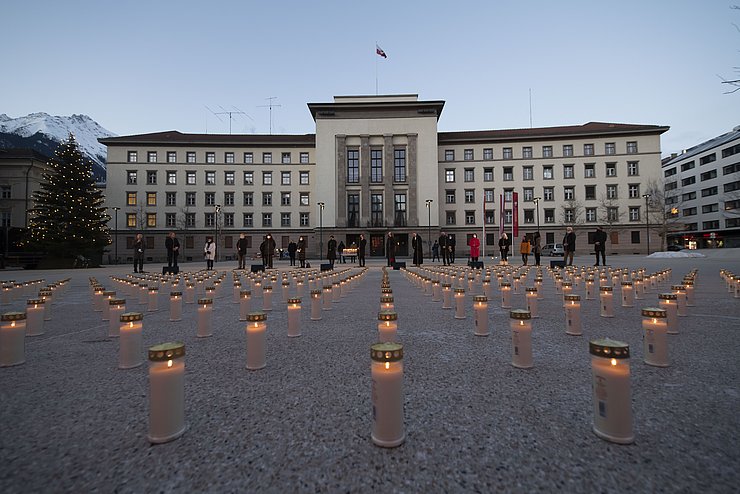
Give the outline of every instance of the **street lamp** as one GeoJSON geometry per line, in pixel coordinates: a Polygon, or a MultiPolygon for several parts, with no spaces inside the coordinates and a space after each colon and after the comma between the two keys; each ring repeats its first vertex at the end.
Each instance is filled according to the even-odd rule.
{"type": "Polygon", "coordinates": [[[317,205],[319,206],[320,210],[320,260],[323,260],[323,211],[325,206],[325,202],[318,202],[317,205]]]}
{"type": "Polygon", "coordinates": [[[650,242],[649,227],[650,229],[649,222],[649,199],[651,196],[651,194],[643,194],[642,197],[645,198],[646,209],[645,211],[646,223],[647,245],[647,255],[650,256],[650,242]]]}
{"type": "Polygon", "coordinates": [[[118,207],[112,207],[113,211],[114,209],[115,221],[114,239],[115,245],[115,264],[118,264],[118,243],[117,239],[118,231],[118,211],[122,208],[118,207]]]}
{"type": "Polygon", "coordinates": [[[535,202],[537,221],[537,232],[539,235],[540,226],[539,207],[539,202],[541,198],[540,197],[537,197],[533,198],[533,200],[534,204],[535,202]]]}
{"type": "Polygon", "coordinates": [[[434,201],[432,199],[428,199],[424,202],[426,203],[426,207],[428,210],[428,242],[429,254],[431,258],[431,244],[432,246],[431,237],[431,205],[434,201]]]}
{"type": "Polygon", "coordinates": [[[219,218],[222,206],[219,204],[215,204],[215,232],[216,254],[216,262],[218,262],[221,248],[220,240],[219,235],[219,218]]]}

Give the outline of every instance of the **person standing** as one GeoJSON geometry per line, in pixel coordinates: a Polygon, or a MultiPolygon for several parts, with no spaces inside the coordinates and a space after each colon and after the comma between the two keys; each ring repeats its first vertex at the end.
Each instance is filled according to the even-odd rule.
{"type": "Polygon", "coordinates": [[[520,252],[522,259],[523,265],[526,266],[528,265],[528,258],[531,251],[531,245],[528,238],[525,234],[522,238],[520,245],[520,252]]]}
{"type": "Polygon", "coordinates": [[[509,249],[511,244],[511,242],[506,232],[504,232],[500,238],[498,243],[500,252],[501,261],[505,263],[508,262],[509,249]]]}
{"type": "Polygon", "coordinates": [[[298,241],[297,248],[298,258],[300,262],[300,267],[305,269],[306,253],[306,241],[304,237],[300,236],[298,241]]]}
{"type": "Polygon", "coordinates": [[[327,259],[329,262],[331,269],[334,269],[334,266],[337,254],[337,243],[333,235],[331,235],[327,245],[327,259]]]}
{"type": "Polygon", "coordinates": [[[174,232],[169,232],[169,233],[165,241],[165,245],[167,253],[168,270],[172,270],[174,268],[176,272],[178,268],[178,260],[180,244],[174,232]]]}
{"type": "Polygon", "coordinates": [[[247,241],[244,233],[241,233],[239,239],[236,244],[236,247],[238,259],[238,269],[245,269],[247,249],[247,241]]]}
{"type": "Polygon", "coordinates": [[[535,258],[536,265],[540,267],[541,251],[541,236],[539,232],[535,232],[532,248],[535,258]]]}
{"type": "Polygon", "coordinates": [[[340,241],[337,247],[337,251],[339,263],[346,263],[346,261],[343,254],[344,252],[345,245],[342,239],[340,241]]]}
{"type": "Polygon", "coordinates": [[[563,239],[564,257],[565,262],[568,266],[572,265],[576,246],[576,236],[572,227],[568,226],[566,230],[566,233],[563,239]]]}
{"type": "Polygon", "coordinates": [[[395,258],[396,246],[395,239],[392,232],[388,232],[386,243],[386,248],[387,266],[392,266],[395,262],[395,258]]]}
{"type": "Polygon", "coordinates": [[[263,236],[263,240],[260,244],[259,249],[261,261],[263,266],[263,270],[268,267],[267,266],[267,235],[263,236]]]}
{"type": "Polygon", "coordinates": [[[449,255],[447,243],[447,236],[445,232],[441,232],[438,242],[441,253],[441,257],[444,265],[449,265],[449,255]]]}
{"type": "Polygon", "coordinates": [[[456,247],[456,240],[453,234],[448,234],[447,240],[448,254],[448,260],[449,264],[455,263],[456,247]]]}
{"type": "Polygon", "coordinates": [[[296,264],[296,260],[297,244],[291,239],[289,242],[288,248],[288,252],[290,261],[290,266],[295,266],[296,264]]]}
{"type": "Polygon", "coordinates": [[[362,233],[360,236],[358,248],[358,256],[359,266],[364,267],[365,265],[365,260],[367,241],[362,233]]]}
{"type": "Polygon", "coordinates": [[[596,226],[596,231],[594,235],[594,243],[596,262],[594,266],[599,266],[600,256],[601,255],[602,264],[606,267],[606,262],[605,255],[607,235],[605,231],[600,226],[596,226]]]}
{"type": "Polygon", "coordinates": [[[470,252],[470,258],[472,262],[478,262],[480,254],[480,241],[478,238],[475,232],[469,242],[470,252]]]}
{"type": "Polygon", "coordinates": [[[143,264],[146,247],[143,239],[143,235],[139,233],[136,235],[136,239],[133,246],[134,250],[134,273],[144,273],[143,264]]]}
{"type": "Polygon", "coordinates": [[[208,236],[204,247],[204,256],[207,262],[207,270],[211,270],[213,269],[216,252],[216,245],[212,237],[208,236]]]}
{"type": "Polygon", "coordinates": [[[413,264],[418,267],[423,263],[423,239],[414,232],[412,235],[412,243],[411,241],[413,252],[413,264]]]}
{"type": "Polygon", "coordinates": [[[273,262],[274,254],[276,246],[275,242],[271,234],[267,234],[266,239],[265,253],[266,257],[265,260],[266,262],[265,267],[271,269],[273,268],[273,262]]]}
{"type": "Polygon", "coordinates": [[[440,260],[439,257],[439,251],[440,247],[439,244],[437,240],[435,240],[433,245],[432,246],[431,251],[432,249],[432,262],[440,260]]]}

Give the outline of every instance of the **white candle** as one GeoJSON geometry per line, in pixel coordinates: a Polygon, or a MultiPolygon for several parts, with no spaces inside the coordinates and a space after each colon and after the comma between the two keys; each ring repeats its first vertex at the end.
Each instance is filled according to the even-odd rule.
{"type": "Polygon", "coordinates": [[[264,286],[262,290],[263,294],[263,311],[272,311],[272,286],[268,285],[269,286],[264,286]]]}
{"type": "Polygon", "coordinates": [[[684,317],[688,316],[687,306],[686,301],[686,291],[684,285],[673,285],[671,288],[672,292],[677,295],[677,315],[680,317],[684,317]]]}
{"type": "Polygon", "coordinates": [[[120,322],[119,359],[119,368],[124,369],[134,368],[140,366],[143,362],[142,330],[143,328],[143,314],[138,312],[122,313],[119,318],[120,322]]]}
{"type": "Polygon", "coordinates": [[[500,287],[501,293],[501,308],[507,309],[511,308],[511,287],[510,283],[506,282],[502,282],[500,287]]]}
{"type": "Polygon", "coordinates": [[[512,366],[519,368],[529,368],[533,367],[532,349],[531,340],[531,316],[528,310],[516,309],[510,312],[510,327],[512,334],[512,366]]]}
{"type": "Polygon", "coordinates": [[[240,290],[240,310],[239,321],[247,321],[247,315],[251,309],[251,290],[240,290]]]}
{"type": "Polygon", "coordinates": [[[322,298],[323,304],[323,310],[327,310],[327,311],[332,309],[331,305],[333,297],[332,290],[332,285],[328,284],[324,285],[322,298]]]}
{"type": "Polygon", "coordinates": [[[634,307],[634,295],[633,286],[631,281],[621,281],[621,291],[622,307],[634,307]]]}
{"type": "Polygon", "coordinates": [[[197,337],[208,337],[212,336],[212,316],[213,300],[210,298],[202,298],[198,300],[198,320],[197,337]]]}
{"type": "Polygon", "coordinates": [[[379,343],[371,346],[372,410],[372,430],[371,437],[374,444],[383,447],[395,447],[403,443],[405,438],[403,410],[403,345],[396,343],[379,343]]]}
{"type": "Polygon", "coordinates": [[[304,283],[302,279],[298,279],[296,282],[296,294],[299,298],[303,297],[304,293],[304,283]]]}
{"type": "Polygon", "coordinates": [[[236,303],[240,303],[241,282],[237,281],[236,280],[233,284],[233,303],[238,304],[236,303]]]}
{"type": "Polygon", "coordinates": [[[667,334],[679,334],[677,307],[677,295],[674,293],[662,293],[658,294],[659,302],[659,307],[666,311],[667,334]]]}
{"type": "Polygon", "coordinates": [[[138,302],[140,305],[144,305],[148,303],[148,285],[145,283],[139,283],[138,294],[138,302]]]}
{"type": "Polygon", "coordinates": [[[581,335],[582,333],[581,310],[580,295],[574,294],[567,295],[564,295],[566,323],[566,334],[573,335],[581,335]]]}
{"type": "Polygon", "coordinates": [[[120,331],[120,317],[125,311],[125,299],[111,299],[109,302],[109,316],[110,318],[108,330],[108,337],[113,337],[118,338],[120,331]]]}
{"type": "Polygon", "coordinates": [[[44,300],[44,321],[48,321],[51,320],[53,304],[54,299],[52,293],[50,289],[41,289],[38,293],[38,297],[44,300]]]}
{"type": "Polygon", "coordinates": [[[158,310],[158,293],[159,295],[158,287],[149,287],[148,292],[148,312],[153,312],[158,310]]]}
{"type": "Polygon", "coordinates": [[[622,444],[628,444],[634,442],[634,436],[632,426],[632,416],[629,359],[629,346],[625,343],[607,339],[590,341],[590,347],[592,371],[593,409],[593,429],[597,436],[609,441],[622,444]]]}
{"type": "Polygon", "coordinates": [[[213,299],[216,295],[215,290],[215,285],[205,286],[205,297],[213,299]]]}
{"type": "Polygon", "coordinates": [[[258,311],[249,313],[247,318],[246,333],[247,357],[246,368],[250,370],[258,370],[266,367],[266,324],[267,316],[264,312],[258,311]]]}
{"type": "Polygon", "coordinates": [[[568,281],[563,281],[561,285],[561,289],[563,296],[571,294],[573,290],[572,282],[568,281]]]}
{"type": "Polygon", "coordinates": [[[101,301],[102,313],[102,321],[109,321],[110,316],[109,311],[109,301],[115,297],[116,293],[115,291],[104,291],[103,296],[101,301]]]}
{"type": "Polygon", "coordinates": [[[527,306],[527,310],[529,310],[532,318],[538,318],[538,301],[537,303],[538,295],[538,291],[536,287],[527,287],[525,290],[525,295],[527,306]]]}
{"type": "Polygon", "coordinates": [[[637,278],[633,280],[634,296],[634,300],[640,300],[644,299],[644,284],[642,278],[637,278]]]}
{"type": "Polygon", "coordinates": [[[332,296],[333,294],[332,301],[333,303],[339,302],[341,295],[341,283],[339,282],[333,282],[332,287],[332,296]]]}
{"type": "Polygon", "coordinates": [[[7,312],[0,315],[0,367],[13,366],[25,363],[25,346],[26,314],[23,312],[7,312]]]}
{"type": "Polygon", "coordinates": [[[594,300],[595,298],[595,285],[594,278],[590,277],[586,279],[586,300],[594,300]]]}
{"type": "Polygon", "coordinates": [[[443,302],[442,309],[452,309],[452,291],[450,283],[444,283],[442,286],[443,302]]]}
{"type": "Polygon", "coordinates": [[[26,336],[36,336],[44,334],[44,306],[45,304],[43,299],[28,299],[26,306],[26,336]]]}
{"type": "Polygon", "coordinates": [[[666,312],[663,308],[642,308],[642,314],[643,318],[642,322],[643,332],[644,360],[646,364],[661,367],[666,367],[669,365],[668,360],[668,352],[666,312]]]}
{"type": "Polygon", "coordinates": [[[612,286],[601,286],[599,290],[600,290],[600,317],[614,317],[613,295],[612,286]]]}
{"type": "Polygon", "coordinates": [[[683,281],[683,285],[685,289],[686,293],[686,306],[691,307],[695,306],[695,300],[694,281],[685,279],[683,281]]]}
{"type": "Polygon", "coordinates": [[[186,427],[184,418],[184,376],[185,366],[184,362],[185,348],[183,343],[178,342],[174,343],[166,343],[150,347],[148,352],[149,362],[149,427],[148,440],[152,443],[164,443],[179,438],[185,431],[186,427]]]}
{"type": "Polygon", "coordinates": [[[283,281],[282,284],[282,301],[286,304],[289,298],[290,284],[288,281],[287,281],[283,281]]]}
{"type": "Polygon", "coordinates": [[[544,291],[542,287],[543,283],[543,278],[539,276],[535,278],[535,288],[537,288],[537,300],[543,300],[544,298],[544,291]]]}
{"type": "Polygon", "coordinates": [[[93,304],[95,312],[103,312],[103,295],[105,291],[102,287],[94,288],[94,293],[93,304]]]}
{"type": "Polygon", "coordinates": [[[483,293],[487,298],[491,298],[491,289],[492,291],[490,278],[484,278],[482,283],[482,287],[483,293]]]}
{"type": "Polygon", "coordinates": [[[322,318],[321,312],[322,294],[322,290],[314,289],[310,290],[311,298],[311,320],[321,320],[322,318]]]}
{"type": "Polygon", "coordinates": [[[288,320],[288,337],[297,337],[301,336],[300,320],[301,308],[301,298],[289,298],[287,302],[288,320]]]}
{"type": "Polygon", "coordinates": [[[475,329],[474,334],[477,336],[489,336],[488,308],[487,297],[484,295],[474,296],[474,304],[473,302],[475,321],[475,329]]]}
{"type": "Polygon", "coordinates": [[[170,294],[170,321],[180,321],[182,318],[182,300],[183,302],[182,292],[178,291],[171,291],[170,294]]]}
{"type": "Polygon", "coordinates": [[[397,313],[393,311],[380,311],[378,314],[378,322],[379,342],[392,342],[397,341],[397,313]]]}
{"type": "Polygon", "coordinates": [[[456,306],[454,318],[457,319],[466,319],[465,308],[465,288],[456,288],[454,297],[456,306]]]}

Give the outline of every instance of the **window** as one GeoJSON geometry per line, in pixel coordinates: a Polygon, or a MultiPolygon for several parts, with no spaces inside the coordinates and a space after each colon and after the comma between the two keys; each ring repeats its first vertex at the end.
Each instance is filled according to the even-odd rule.
{"type": "Polygon", "coordinates": [[[310,217],[308,212],[303,212],[299,213],[299,223],[301,227],[306,227],[310,226],[310,217]]]}
{"type": "Polygon", "coordinates": [[[528,188],[523,188],[523,201],[528,202],[529,202],[533,201],[534,197],[534,188],[530,187],[528,188]]]}
{"type": "Polygon", "coordinates": [[[675,168],[666,169],[664,172],[664,177],[666,177],[666,178],[674,175],[677,173],[677,169],[674,167],[675,168]]]}
{"type": "Polygon", "coordinates": [[[309,171],[299,171],[299,184],[302,185],[309,185],[309,171]]]}
{"type": "Polygon", "coordinates": [[[262,227],[272,227],[272,213],[263,213],[262,216],[262,227]]]}
{"type": "Polygon", "coordinates": [[[719,208],[718,209],[719,204],[718,203],[714,203],[714,204],[703,205],[702,208],[702,213],[706,214],[707,213],[718,212],[719,208]]]}
{"type": "Polygon", "coordinates": [[[309,163],[309,153],[307,152],[300,152],[299,157],[299,161],[301,164],[305,164],[309,163]]]}
{"type": "Polygon", "coordinates": [[[406,150],[402,148],[395,148],[394,151],[394,182],[406,182],[406,150]]]}
{"type": "Polygon", "coordinates": [[[554,178],[553,167],[552,165],[547,165],[543,166],[543,179],[548,180],[550,180],[554,178]]]}
{"type": "Polygon", "coordinates": [[[206,171],[205,174],[205,184],[208,185],[216,185],[216,172],[214,171],[206,171]]]}
{"type": "Polygon", "coordinates": [[[470,168],[466,168],[465,170],[464,168],[464,181],[467,182],[474,182],[474,169],[470,168]]]}
{"type": "Polygon", "coordinates": [[[636,207],[632,206],[633,207],[629,207],[629,220],[632,221],[639,221],[640,219],[640,207],[636,207]]]}
{"type": "Polygon", "coordinates": [[[725,201],[724,206],[724,210],[729,211],[729,210],[740,209],[740,199],[736,200],[728,201],[725,201]]]}
{"type": "Polygon", "coordinates": [[[493,181],[494,179],[493,168],[484,168],[483,177],[484,181],[489,182],[493,181]]]}
{"type": "Polygon", "coordinates": [[[196,185],[196,172],[194,171],[186,171],[186,184],[189,185],[196,185]]]}
{"type": "Polygon", "coordinates": [[[705,230],[714,229],[718,229],[719,227],[719,221],[717,220],[713,220],[709,221],[706,221],[702,222],[702,228],[705,230]]]}
{"type": "Polygon", "coordinates": [[[585,188],[585,199],[588,200],[595,200],[596,198],[596,186],[594,185],[586,185],[585,188]]]}
{"type": "Polygon", "coordinates": [[[628,196],[631,200],[632,199],[640,198],[640,184],[629,184],[628,187],[628,196]]]}
{"type": "Polygon", "coordinates": [[[166,192],[166,206],[176,206],[176,192],[166,192]]]}
{"type": "Polygon", "coordinates": [[[177,152],[173,151],[168,151],[167,154],[167,162],[170,163],[176,163],[177,161],[177,152]]]}
{"type": "Polygon", "coordinates": [[[493,203],[495,202],[494,195],[494,189],[484,189],[484,199],[486,203],[493,203]]]}
{"type": "Polygon", "coordinates": [[[698,228],[698,224],[696,223],[686,223],[684,229],[684,230],[689,231],[696,231],[698,228]]]}
{"type": "Polygon", "coordinates": [[[450,190],[446,190],[446,192],[445,196],[446,200],[445,202],[448,204],[454,204],[456,201],[456,191],[453,189],[448,189],[450,190]]]}
{"type": "Polygon", "coordinates": [[[725,228],[733,228],[740,227],[740,218],[729,218],[725,220],[725,228]]]}
{"type": "Polygon", "coordinates": [[[370,181],[373,183],[379,183],[383,181],[383,170],[382,150],[378,149],[372,149],[370,152],[371,163],[370,170],[370,181]]]}
{"type": "Polygon", "coordinates": [[[595,208],[587,208],[585,209],[585,213],[586,221],[589,222],[596,222],[597,216],[597,209],[595,208]]]}
{"type": "Polygon", "coordinates": [[[740,162],[737,163],[729,165],[723,167],[723,175],[727,175],[735,172],[739,172],[740,170],[740,162]]]}
{"type": "Polygon", "coordinates": [[[299,197],[299,204],[302,206],[309,206],[310,204],[310,193],[306,192],[300,192],[299,197]]]}
{"type": "Polygon", "coordinates": [[[524,146],[526,147],[522,147],[522,157],[525,158],[532,158],[532,147],[530,146],[524,146]]]}
{"type": "Polygon", "coordinates": [[[290,185],[291,183],[291,172],[289,171],[282,171],[281,174],[281,185],[290,185]]]}
{"type": "Polygon", "coordinates": [[[191,151],[187,151],[189,152],[186,152],[186,162],[189,163],[196,163],[196,153],[191,151]]]}
{"type": "Polygon", "coordinates": [[[348,222],[347,226],[350,228],[355,228],[359,226],[360,208],[360,203],[359,194],[348,194],[347,208],[348,218],[348,222]]]}
{"type": "Polygon", "coordinates": [[[513,171],[513,167],[503,167],[503,180],[506,181],[513,181],[514,179],[513,171]]]}
{"type": "Polygon", "coordinates": [[[469,161],[474,160],[474,153],[473,149],[465,149],[464,152],[464,160],[469,161]]]}
{"type": "Polygon", "coordinates": [[[568,157],[573,156],[573,145],[569,144],[565,145],[563,145],[563,155],[564,157],[568,157]]]}
{"type": "Polygon", "coordinates": [[[453,169],[445,169],[445,182],[448,183],[454,183],[455,181],[455,170],[453,169]]]}
{"type": "Polygon", "coordinates": [[[383,194],[371,194],[371,226],[375,226],[375,227],[383,225],[383,194]]]}
{"type": "Polygon", "coordinates": [[[531,166],[524,166],[522,169],[522,176],[523,180],[534,180],[534,176],[533,167],[531,166]]]}
{"type": "Polygon", "coordinates": [[[586,156],[590,156],[594,155],[594,145],[589,143],[590,144],[584,144],[583,147],[583,154],[586,156]]]}
{"type": "Polygon", "coordinates": [[[595,178],[596,174],[595,173],[595,164],[593,163],[587,163],[585,164],[584,165],[584,177],[587,178],[595,178]]]}
{"type": "Polygon", "coordinates": [[[291,162],[291,153],[289,152],[282,152],[281,155],[281,163],[284,164],[290,164],[291,162]]]}
{"type": "Polygon", "coordinates": [[[534,223],[534,219],[535,215],[533,209],[525,209],[524,212],[524,223],[534,223]]]}
{"type": "MultiPolygon", "coordinates": [[[[701,197],[706,197],[710,196],[717,195],[718,191],[718,188],[719,187],[716,186],[707,188],[701,190],[701,197]]],[[[728,192],[727,187],[727,186],[732,184],[725,184],[725,192],[728,192]]]]}
{"type": "Polygon", "coordinates": [[[543,197],[544,201],[554,201],[554,187],[544,187],[543,190],[543,197]]]}
{"type": "Polygon", "coordinates": [[[136,228],[137,226],[137,222],[136,213],[127,213],[126,216],[126,223],[127,227],[132,228],[136,228]]]}
{"type": "Polygon", "coordinates": [[[272,185],[272,172],[267,171],[269,172],[262,172],[262,184],[265,185],[272,185]]]}
{"type": "Polygon", "coordinates": [[[455,225],[456,223],[456,215],[455,211],[446,211],[445,218],[445,224],[448,225],[455,225]]]}
{"type": "Polygon", "coordinates": [[[565,208],[563,211],[563,218],[565,223],[573,223],[574,221],[575,216],[574,211],[572,208],[565,208]]]}
{"type": "Polygon", "coordinates": [[[248,228],[249,228],[253,227],[253,213],[249,212],[251,213],[243,213],[243,227],[248,228]]]}
{"type": "Polygon", "coordinates": [[[157,183],[157,172],[155,171],[151,171],[151,170],[146,172],[147,174],[147,185],[156,185],[157,183]]]}
{"type": "Polygon", "coordinates": [[[682,194],[682,200],[685,201],[696,199],[696,191],[692,191],[692,192],[682,194]]]}
{"type": "MultiPolygon", "coordinates": [[[[729,183],[723,185],[724,192],[732,192],[738,190],[740,190],[740,181],[737,181],[729,183]]],[[[715,186],[710,189],[714,189],[714,194],[710,194],[708,195],[712,195],[716,194],[717,187],[715,186]]]]}
{"type": "Polygon", "coordinates": [[[157,215],[156,213],[148,213],[146,214],[147,222],[147,227],[150,228],[156,228],[157,224],[157,223],[156,219],[157,215]]]}
{"type": "Polygon", "coordinates": [[[468,225],[474,225],[475,223],[475,211],[471,211],[467,210],[465,212],[465,224],[468,225]]]}
{"type": "Polygon", "coordinates": [[[606,168],[606,176],[609,177],[615,177],[617,176],[617,172],[616,163],[607,163],[605,164],[606,168]]]}
{"type": "Polygon", "coordinates": [[[262,203],[263,206],[272,206],[272,193],[270,192],[263,192],[262,195],[263,196],[262,203]]]}
{"type": "Polygon", "coordinates": [[[612,155],[616,154],[616,144],[612,142],[613,143],[605,143],[605,154],[608,155],[612,155]]]}
{"type": "Polygon", "coordinates": [[[712,153],[710,154],[705,156],[701,158],[700,159],[700,166],[716,161],[716,153],[712,153]]]}
{"type": "Polygon", "coordinates": [[[469,203],[475,203],[475,193],[474,189],[465,189],[464,193],[465,195],[465,203],[471,204],[469,203]]]}
{"type": "Polygon", "coordinates": [[[717,177],[717,171],[718,170],[714,169],[703,173],[700,176],[700,180],[703,181],[709,180],[717,177]]]}
{"type": "Polygon", "coordinates": [[[196,206],[196,193],[194,192],[186,192],[186,206],[190,207],[191,206],[196,206]]]}
{"type": "Polygon", "coordinates": [[[347,149],[347,183],[359,183],[359,150],[355,149],[347,149]]]}
{"type": "Polygon", "coordinates": [[[666,191],[668,191],[673,190],[677,188],[677,181],[672,181],[674,182],[669,182],[665,184],[664,189],[666,191]]]}
{"type": "Polygon", "coordinates": [[[542,147],[542,157],[544,158],[548,158],[553,156],[553,147],[549,145],[547,145],[542,147]]]}
{"type": "Polygon", "coordinates": [[[137,204],[137,192],[127,192],[127,206],[136,206],[137,204]]]}
{"type": "Polygon", "coordinates": [[[244,152],[243,155],[243,162],[246,164],[250,164],[254,162],[253,153],[251,152],[244,152]]]}
{"type": "Polygon", "coordinates": [[[485,224],[490,225],[491,225],[495,224],[495,220],[496,216],[495,213],[495,209],[486,209],[485,212],[485,224]]]}
{"type": "Polygon", "coordinates": [[[204,204],[207,206],[215,206],[216,203],[215,198],[215,192],[205,192],[204,196],[205,200],[204,204]]]}
{"type": "Polygon", "coordinates": [[[235,172],[233,171],[225,171],[224,174],[224,184],[227,185],[235,185],[235,172]]]}
{"type": "Polygon", "coordinates": [[[225,152],[224,155],[224,162],[228,164],[232,164],[235,162],[234,153],[232,152],[225,152]]]}
{"type": "Polygon", "coordinates": [[[156,163],[157,161],[157,152],[155,151],[148,151],[147,154],[147,162],[150,163],[156,163]]]}
{"type": "Polygon", "coordinates": [[[165,223],[168,228],[173,228],[177,226],[176,215],[176,213],[166,213],[165,216],[165,223]]]}
{"type": "Polygon", "coordinates": [[[166,171],[166,181],[167,185],[176,185],[177,181],[177,175],[176,171],[166,171]]]}
{"type": "Polygon", "coordinates": [[[691,185],[696,183],[696,177],[694,176],[690,176],[692,177],[687,177],[683,179],[682,178],[681,184],[682,186],[686,186],[691,185]]]}
{"type": "Polygon", "coordinates": [[[619,220],[619,208],[617,207],[607,207],[607,221],[611,223],[618,222],[619,220]]]}
{"type": "Polygon", "coordinates": [[[544,218],[544,222],[547,223],[554,223],[555,221],[555,210],[553,209],[544,209],[543,212],[544,218]]]}
{"type": "Polygon", "coordinates": [[[454,150],[450,149],[446,149],[444,153],[445,161],[454,161],[455,159],[455,154],[454,150]]]}
{"type": "Polygon", "coordinates": [[[572,164],[567,164],[563,165],[563,178],[566,179],[570,179],[574,178],[574,165],[572,164]]]}
{"type": "Polygon", "coordinates": [[[572,186],[567,186],[565,187],[564,188],[564,200],[575,200],[575,194],[574,187],[572,186]]]}
{"type": "Polygon", "coordinates": [[[608,184],[610,185],[606,185],[606,193],[607,199],[617,199],[618,197],[618,186],[614,184],[608,184]]]}
{"type": "Polygon", "coordinates": [[[215,152],[206,152],[206,163],[208,163],[212,164],[216,162],[216,159],[215,152]]]}
{"type": "MultiPolygon", "coordinates": [[[[272,162],[272,153],[270,152],[263,152],[262,157],[262,162],[265,164],[271,164],[272,162]]],[[[271,219],[270,222],[271,224],[271,219]]]]}
{"type": "Polygon", "coordinates": [[[195,227],[196,225],[196,214],[194,213],[185,213],[186,227],[191,228],[195,227]]]}
{"type": "Polygon", "coordinates": [[[395,226],[406,226],[406,193],[395,193],[394,196],[394,220],[395,226]]]}
{"type": "Polygon", "coordinates": [[[634,154],[638,153],[638,146],[636,141],[628,141],[626,144],[626,149],[628,154],[634,154]]]}
{"type": "Polygon", "coordinates": [[[290,227],[291,225],[291,213],[289,212],[283,212],[285,213],[281,213],[281,227],[290,227]]]}
{"type": "Polygon", "coordinates": [[[244,185],[253,185],[254,181],[254,173],[251,171],[244,171],[243,174],[243,181],[244,185]]]}
{"type": "Polygon", "coordinates": [[[246,206],[253,206],[254,204],[254,193],[252,192],[243,192],[243,205],[246,206]]]}
{"type": "Polygon", "coordinates": [[[513,189],[511,188],[506,188],[508,189],[504,189],[504,201],[507,202],[513,202],[513,189]]]}
{"type": "Polygon", "coordinates": [[[291,193],[289,192],[281,192],[281,206],[290,206],[291,202],[291,193]]]}
{"type": "Polygon", "coordinates": [[[136,185],[137,183],[137,172],[135,171],[131,170],[127,171],[127,184],[130,185],[136,185]]]}
{"type": "Polygon", "coordinates": [[[507,209],[505,210],[504,211],[504,224],[512,224],[513,218],[512,210],[511,209],[507,209]]]}
{"type": "Polygon", "coordinates": [[[640,231],[638,230],[634,231],[631,231],[631,243],[634,244],[640,244],[640,231]]]}
{"type": "Polygon", "coordinates": [[[224,200],[223,202],[225,206],[234,206],[235,202],[235,193],[233,192],[224,192],[224,200]]]}
{"type": "Polygon", "coordinates": [[[484,148],[483,151],[483,159],[486,160],[493,160],[493,149],[491,148],[484,148]]]}
{"type": "MultiPolygon", "coordinates": [[[[681,171],[687,171],[693,169],[695,166],[695,162],[693,161],[689,162],[688,162],[681,165],[681,171]]],[[[672,169],[675,170],[675,169],[676,168],[672,169]]]]}
{"type": "Polygon", "coordinates": [[[127,162],[131,163],[135,163],[138,162],[138,156],[136,151],[128,151],[127,158],[127,162]]]}
{"type": "Polygon", "coordinates": [[[513,159],[513,152],[511,147],[504,147],[503,150],[503,159],[513,159]]]}
{"type": "Polygon", "coordinates": [[[627,175],[630,176],[638,176],[639,174],[639,169],[638,162],[636,161],[630,161],[628,162],[627,163],[627,175]]]}
{"type": "Polygon", "coordinates": [[[147,192],[147,206],[156,206],[157,204],[157,193],[155,192],[147,192]]]}
{"type": "Polygon", "coordinates": [[[232,212],[225,212],[223,215],[223,226],[227,228],[232,228],[235,226],[234,219],[234,213],[232,212]]]}
{"type": "Polygon", "coordinates": [[[740,144],[736,144],[736,145],[726,148],[722,150],[722,158],[724,158],[740,153],[740,144]]]}

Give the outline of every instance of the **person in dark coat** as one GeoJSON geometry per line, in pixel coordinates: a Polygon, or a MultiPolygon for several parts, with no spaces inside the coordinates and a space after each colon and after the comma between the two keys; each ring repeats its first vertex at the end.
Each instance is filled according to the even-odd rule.
{"type": "Polygon", "coordinates": [[[440,260],[439,253],[440,248],[439,244],[437,240],[435,240],[433,245],[432,246],[431,251],[432,249],[432,262],[440,260]]]}
{"type": "Polygon", "coordinates": [[[506,262],[508,261],[509,250],[511,243],[510,239],[508,237],[507,233],[504,232],[500,238],[498,243],[501,257],[501,261],[506,262]]]}
{"type": "Polygon", "coordinates": [[[447,236],[445,232],[441,232],[438,242],[439,248],[441,253],[441,257],[444,265],[449,265],[449,255],[447,243],[447,236]]]}
{"type": "Polygon", "coordinates": [[[386,244],[386,248],[387,266],[392,266],[395,262],[396,243],[392,232],[389,232],[387,237],[386,244]]]}
{"type": "Polygon", "coordinates": [[[595,266],[599,266],[600,256],[601,254],[602,264],[606,266],[605,252],[606,248],[607,235],[605,231],[600,227],[602,226],[597,226],[596,231],[594,235],[594,245],[596,260],[595,266]]]}
{"type": "Polygon", "coordinates": [[[367,241],[362,233],[360,236],[358,247],[358,260],[361,267],[365,266],[365,260],[367,241]]]}
{"type": "Polygon", "coordinates": [[[137,234],[136,237],[133,248],[134,248],[134,273],[143,272],[143,263],[145,254],[146,246],[142,234],[137,234]]]}
{"type": "Polygon", "coordinates": [[[273,268],[273,262],[274,254],[276,246],[275,242],[271,234],[267,234],[266,239],[266,249],[265,247],[266,262],[265,267],[271,269],[273,268]]]}
{"type": "Polygon", "coordinates": [[[532,245],[532,250],[535,257],[535,262],[537,266],[540,266],[541,252],[541,236],[539,232],[535,232],[534,239],[532,245]]]}
{"type": "Polygon", "coordinates": [[[306,259],[306,252],[307,244],[305,238],[302,236],[300,236],[297,245],[297,250],[298,258],[300,262],[301,269],[306,267],[305,263],[306,259]]]}
{"type": "Polygon", "coordinates": [[[236,244],[236,247],[238,259],[238,269],[245,269],[247,250],[247,239],[245,238],[245,234],[241,233],[239,239],[236,244]]]}
{"type": "Polygon", "coordinates": [[[327,245],[327,259],[332,269],[334,268],[337,252],[337,243],[333,235],[331,235],[327,245]]]}
{"type": "Polygon", "coordinates": [[[295,266],[297,248],[297,244],[294,241],[290,240],[288,247],[288,251],[290,262],[290,266],[295,266]]]}
{"type": "Polygon", "coordinates": [[[178,260],[180,245],[179,241],[176,237],[174,232],[170,232],[167,237],[165,241],[165,246],[167,251],[168,269],[178,268],[178,260]]]}
{"type": "Polygon", "coordinates": [[[343,254],[344,252],[345,245],[343,241],[341,239],[337,247],[337,249],[338,259],[340,263],[346,263],[346,261],[343,254]]]}
{"type": "Polygon", "coordinates": [[[262,261],[263,267],[263,269],[267,267],[267,237],[263,235],[263,240],[260,244],[259,248],[260,256],[262,261]]]}
{"type": "Polygon", "coordinates": [[[411,243],[413,251],[413,264],[418,267],[423,263],[423,239],[414,232],[412,235],[412,239],[411,243]]]}
{"type": "Polygon", "coordinates": [[[455,263],[455,254],[456,242],[455,238],[452,234],[448,234],[447,239],[448,260],[450,264],[455,263]]]}
{"type": "Polygon", "coordinates": [[[575,251],[576,247],[576,236],[572,227],[568,226],[566,230],[566,233],[563,239],[564,257],[565,262],[568,266],[572,265],[575,251]]]}

